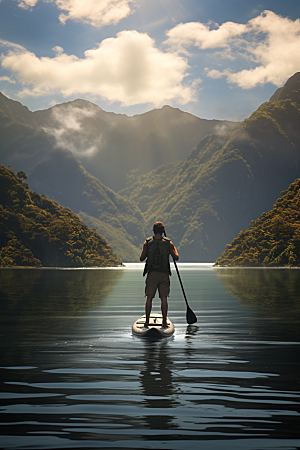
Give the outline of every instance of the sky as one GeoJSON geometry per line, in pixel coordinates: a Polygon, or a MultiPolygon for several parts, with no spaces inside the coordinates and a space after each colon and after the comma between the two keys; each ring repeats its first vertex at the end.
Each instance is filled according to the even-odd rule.
{"type": "Polygon", "coordinates": [[[240,0],[18,0],[0,0],[0,90],[4,95],[25,105],[32,111],[48,108],[56,104],[80,98],[93,102],[104,110],[130,115],[140,114],[167,104],[205,119],[223,119],[239,121],[249,116],[296,72],[300,71],[300,0],[248,0],[244,2],[240,0]]]}

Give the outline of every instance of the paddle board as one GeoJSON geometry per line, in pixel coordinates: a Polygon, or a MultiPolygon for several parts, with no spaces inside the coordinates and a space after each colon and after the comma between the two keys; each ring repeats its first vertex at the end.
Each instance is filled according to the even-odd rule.
{"type": "Polygon", "coordinates": [[[141,316],[132,326],[132,331],[134,335],[147,338],[162,338],[171,336],[174,332],[174,326],[171,321],[167,317],[167,327],[162,327],[162,314],[158,313],[151,313],[149,321],[149,326],[147,327],[144,326],[146,317],[145,315],[141,316]]]}

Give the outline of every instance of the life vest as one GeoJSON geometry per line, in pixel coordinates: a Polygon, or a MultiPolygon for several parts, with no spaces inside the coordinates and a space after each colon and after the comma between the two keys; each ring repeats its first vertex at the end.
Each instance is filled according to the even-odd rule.
{"type": "Polygon", "coordinates": [[[168,273],[171,275],[171,271],[169,258],[170,250],[170,239],[166,238],[167,237],[162,237],[162,239],[156,239],[153,237],[149,237],[151,238],[146,239],[147,245],[147,258],[143,275],[147,273],[152,271],[156,271],[168,273]]]}

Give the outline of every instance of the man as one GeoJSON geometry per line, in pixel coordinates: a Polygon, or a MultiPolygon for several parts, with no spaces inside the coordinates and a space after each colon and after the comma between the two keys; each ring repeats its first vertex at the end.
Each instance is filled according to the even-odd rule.
{"type": "Polygon", "coordinates": [[[158,288],[161,304],[161,308],[163,319],[163,327],[167,327],[167,316],[168,308],[167,297],[169,296],[170,288],[170,282],[169,275],[171,275],[169,256],[170,254],[177,262],[179,259],[179,255],[173,243],[166,237],[161,236],[165,233],[163,222],[156,222],[153,227],[154,236],[147,239],[144,243],[140,257],[140,261],[143,261],[147,258],[143,275],[147,274],[145,292],[146,299],[145,312],[146,316],[145,327],[148,327],[149,323],[149,319],[152,307],[152,301],[158,288]]]}

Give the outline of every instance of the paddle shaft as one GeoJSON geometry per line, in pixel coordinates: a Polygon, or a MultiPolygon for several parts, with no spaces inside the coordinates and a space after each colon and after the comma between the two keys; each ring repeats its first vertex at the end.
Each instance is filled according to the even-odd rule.
{"type": "MultiPolygon", "coordinates": [[[[197,318],[193,311],[190,309],[183,286],[179,272],[176,262],[173,256],[172,254],[172,256],[176,270],[181,287],[184,297],[187,309],[186,314],[186,319],[189,325],[197,322],[197,318]]],[[[167,237],[165,230],[164,232],[165,236],[167,237]]]]}
{"type": "Polygon", "coordinates": [[[176,262],[173,256],[173,260],[175,267],[178,277],[181,287],[184,297],[187,307],[189,307],[188,303],[184,289],[181,278],[179,272],[176,262]]]}
{"type": "MultiPolygon", "coordinates": [[[[181,287],[184,297],[186,304],[187,307],[189,308],[188,302],[186,296],[182,282],[179,272],[176,262],[173,256],[172,256],[175,267],[178,277],[181,287]]],[[[165,236],[167,237],[165,230],[164,232],[165,236]]]]}
{"type": "Polygon", "coordinates": [[[186,314],[186,319],[189,325],[197,322],[197,318],[196,316],[189,306],[188,303],[186,296],[181,279],[177,265],[175,260],[173,256],[174,266],[175,264],[175,266],[179,281],[181,286],[185,301],[187,309],[186,314]]]}

